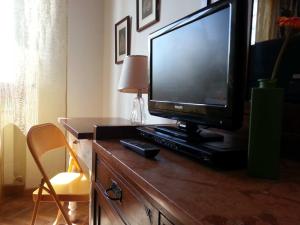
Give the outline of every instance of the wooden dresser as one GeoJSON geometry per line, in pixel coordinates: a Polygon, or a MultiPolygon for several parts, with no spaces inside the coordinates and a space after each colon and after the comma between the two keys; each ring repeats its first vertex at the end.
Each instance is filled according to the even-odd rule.
{"type": "MultiPolygon", "coordinates": [[[[204,166],[199,163],[163,148],[153,161],[145,158],[121,146],[118,139],[93,140],[93,169],[92,178],[93,184],[92,199],[93,225],[121,225],[125,224],[129,225],[191,225],[196,224],[203,225],[300,225],[300,162],[282,161],[281,170],[281,179],[276,181],[257,179],[248,177],[245,170],[225,171],[218,171],[204,166]]],[[[128,135],[125,131],[124,135],[128,135]]]]}

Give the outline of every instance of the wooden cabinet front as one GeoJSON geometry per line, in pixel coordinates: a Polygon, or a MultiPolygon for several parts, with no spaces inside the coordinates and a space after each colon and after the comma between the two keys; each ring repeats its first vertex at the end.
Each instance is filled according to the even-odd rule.
{"type": "Polygon", "coordinates": [[[163,214],[160,214],[159,225],[175,225],[167,219],[163,214]]]}
{"type": "Polygon", "coordinates": [[[108,165],[103,158],[101,158],[98,153],[94,153],[95,161],[94,188],[99,192],[95,192],[94,201],[99,201],[100,204],[94,204],[96,205],[94,213],[94,225],[98,225],[115,224],[113,221],[112,216],[109,216],[107,210],[108,207],[104,208],[105,205],[110,205],[114,212],[119,216],[119,220],[122,220],[123,223],[129,225],[159,225],[159,214],[158,210],[145,200],[143,196],[134,188],[121,176],[108,165]]]}
{"type": "Polygon", "coordinates": [[[144,201],[142,196],[138,195],[140,194],[132,188],[129,187],[125,180],[122,181],[122,177],[118,177],[109,167],[104,161],[100,159],[97,165],[97,169],[96,184],[102,187],[106,196],[107,200],[111,203],[118,212],[121,217],[129,224],[146,225],[156,225],[158,220],[158,214],[157,210],[148,203],[144,201]]]}
{"type": "Polygon", "coordinates": [[[93,211],[94,217],[93,222],[94,220],[94,225],[125,225],[125,224],[114,209],[105,198],[105,196],[103,195],[101,190],[100,190],[96,187],[93,194],[94,196],[94,206],[93,211]]]}

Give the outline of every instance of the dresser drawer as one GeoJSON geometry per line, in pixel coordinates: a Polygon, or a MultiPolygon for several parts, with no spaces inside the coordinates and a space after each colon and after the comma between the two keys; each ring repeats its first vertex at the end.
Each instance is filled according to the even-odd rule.
{"type": "Polygon", "coordinates": [[[104,194],[106,197],[107,201],[109,201],[118,213],[123,220],[129,225],[158,225],[159,215],[158,211],[149,203],[132,187],[120,176],[115,173],[105,162],[97,157],[96,163],[95,180],[97,186],[99,186],[99,190],[103,190],[104,194]]]}
{"type": "Polygon", "coordinates": [[[94,217],[93,218],[93,225],[125,225],[123,221],[121,219],[118,214],[106,200],[105,196],[104,196],[102,191],[98,189],[100,188],[95,187],[93,191],[94,202],[93,213],[94,217]]]}
{"type": "Polygon", "coordinates": [[[160,214],[160,218],[159,225],[175,225],[169,221],[164,215],[160,214]]]}

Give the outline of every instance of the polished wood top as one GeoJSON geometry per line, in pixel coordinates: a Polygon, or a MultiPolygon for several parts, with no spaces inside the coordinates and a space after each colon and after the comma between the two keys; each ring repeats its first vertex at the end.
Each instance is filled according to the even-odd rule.
{"type": "Polygon", "coordinates": [[[93,141],[95,151],[113,168],[129,181],[141,192],[145,194],[149,201],[177,224],[186,224],[191,225],[195,224],[208,225],[256,225],[260,224],[271,225],[294,225],[299,224],[300,218],[300,162],[283,161],[281,165],[281,178],[278,180],[267,180],[252,178],[246,175],[246,170],[226,171],[217,171],[204,166],[199,163],[162,148],[155,160],[146,159],[120,145],[118,140],[107,140],[105,141],[93,141]]]}
{"type": "Polygon", "coordinates": [[[63,127],[78,139],[93,139],[94,126],[98,125],[109,126],[127,126],[132,124],[129,120],[121,118],[108,118],[102,117],[104,118],[60,118],[58,119],[59,123],[63,125],[63,127]]]}

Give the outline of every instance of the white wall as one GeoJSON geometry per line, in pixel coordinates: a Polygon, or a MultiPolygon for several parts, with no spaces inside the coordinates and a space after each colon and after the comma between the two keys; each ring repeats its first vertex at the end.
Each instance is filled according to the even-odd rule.
{"type": "MultiPolygon", "coordinates": [[[[130,118],[131,105],[134,95],[121,93],[117,92],[117,87],[122,65],[116,65],[114,62],[114,25],[129,14],[132,18],[131,52],[131,54],[147,55],[148,51],[148,45],[147,38],[150,33],[203,7],[206,6],[206,0],[161,0],[160,22],[155,24],[141,32],[136,32],[136,0],[104,0],[104,46],[103,68],[101,76],[101,116],[118,116],[126,118],[130,118]]],[[[163,119],[151,116],[148,113],[147,122],[165,122],[163,119]]],[[[147,95],[144,95],[144,99],[147,100],[147,95]]]]}
{"type": "Polygon", "coordinates": [[[70,0],[68,7],[68,70],[67,74],[68,78],[67,95],[67,117],[100,117],[100,76],[102,68],[103,34],[103,0],[70,0]]]}

